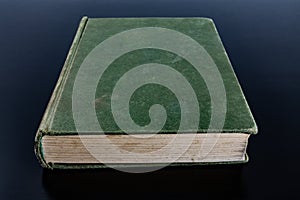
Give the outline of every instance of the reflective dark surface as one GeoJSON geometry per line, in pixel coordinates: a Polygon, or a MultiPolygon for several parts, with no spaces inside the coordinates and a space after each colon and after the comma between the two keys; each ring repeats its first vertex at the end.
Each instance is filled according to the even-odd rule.
{"type": "Polygon", "coordinates": [[[300,198],[298,191],[300,175],[299,169],[300,137],[299,127],[300,99],[300,67],[299,63],[300,53],[300,1],[295,0],[243,1],[223,0],[215,1],[187,0],[183,1],[143,0],[104,0],[100,1],[58,0],[46,1],[30,0],[26,1],[0,0],[0,81],[1,98],[0,103],[0,128],[1,132],[0,147],[1,162],[0,169],[0,199],[53,199],[67,197],[93,197],[98,198],[119,196],[132,198],[136,195],[148,199],[162,197],[166,198],[197,197],[201,198],[248,199],[300,198]],[[213,18],[246,96],[259,128],[259,134],[250,139],[248,151],[250,162],[244,165],[240,165],[170,168],[147,174],[126,174],[112,170],[66,171],[54,171],[42,170],[33,154],[33,144],[34,136],[62,66],[80,19],[84,14],[93,17],[202,16],[213,18]]]}

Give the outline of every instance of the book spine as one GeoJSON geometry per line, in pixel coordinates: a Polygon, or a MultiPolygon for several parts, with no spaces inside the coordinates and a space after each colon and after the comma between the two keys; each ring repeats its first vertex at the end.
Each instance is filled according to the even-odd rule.
{"type": "Polygon", "coordinates": [[[42,143],[42,137],[45,135],[49,134],[48,132],[48,128],[51,124],[53,119],[53,115],[55,111],[58,102],[59,96],[60,96],[66,79],[69,72],[75,55],[82,35],[85,29],[86,24],[88,20],[88,17],[84,16],[81,20],[78,28],[72,43],[66,59],[57,82],[47,106],[37,132],[35,138],[34,150],[35,154],[42,166],[42,167],[52,169],[52,165],[47,163],[44,158],[43,154],[42,143]]]}

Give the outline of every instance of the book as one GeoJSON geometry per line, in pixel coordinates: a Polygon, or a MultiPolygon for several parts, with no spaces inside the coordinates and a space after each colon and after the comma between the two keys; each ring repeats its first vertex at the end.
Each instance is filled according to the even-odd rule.
{"type": "Polygon", "coordinates": [[[43,167],[52,169],[57,168],[93,168],[114,167],[119,168],[160,167],[170,165],[187,165],[241,163],[249,161],[246,152],[249,135],[258,133],[256,124],[212,19],[199,17],[187,18],[93,18],[83,17],[81,21],[63,67],[36,134],[34,147],[36,156],[43,167]]]}

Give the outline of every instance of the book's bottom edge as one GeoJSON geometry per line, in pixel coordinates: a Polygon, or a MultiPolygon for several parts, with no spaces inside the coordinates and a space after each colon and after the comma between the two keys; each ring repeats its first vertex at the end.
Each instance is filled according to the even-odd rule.
{"type": "Polygon", "coordinates": [[[161,167],[165,167],[169,166],[174,167],[186,166],[209,165],[220,165],[237,164],[241,164],[246,163],[249,161],[249,157],[246,153],[243,160],[235,161],[229,161],[209,162],[204,162],[184,163],[171,163],[168,165],[165,164],[167,163],[148,164],[117,164],[106,166],[108,165],[100,164],[78,164],[52,163],[48,163],[46,168],[53,169],[91,169],[112,168],[116,168],[120,169],[125,168],[144,168],[161,167]]]}

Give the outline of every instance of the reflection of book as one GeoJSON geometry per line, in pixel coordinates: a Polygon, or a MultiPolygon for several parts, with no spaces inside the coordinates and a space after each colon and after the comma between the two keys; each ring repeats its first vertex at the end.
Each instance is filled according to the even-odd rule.
{"type": "Polygon", "coordinates": [[[92,19],[83,17],[64,66],[37,133],[35,143],[35,151],[42,165],[49,168],[80,168],[112,166],[157,166],[169,163],[177,164],[237,163],[247,161],[246,148],[249,135],[257,132],[256,125],[212,20],[205,18],[114,18],[92,19]]]}

